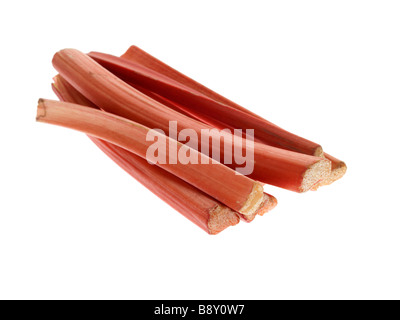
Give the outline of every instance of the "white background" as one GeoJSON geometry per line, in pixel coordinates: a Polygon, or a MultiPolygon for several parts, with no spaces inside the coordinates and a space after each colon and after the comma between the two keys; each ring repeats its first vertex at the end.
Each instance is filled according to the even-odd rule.
{"type": "Polygon", "coordinates": [[[0,298],[79,299],[348,299],[400,298],[399,133],[400,81],[400,3],[395,1],[202,1],[2,1],[0,11],[1,49],[0,188],[0,298]],[[51,80],[56,73],[51,64],[52,55],[61,48],[72,47],[85,52],[94,50],[120,55],[133,43],[211,88],[285,128],[322,144],[325,150],[346,161],[349,173],[342,180],[317,192],[298,194],[267,186],[265,190],[278,197],[279,205],[275,210],[250,224],[241,223],[216,236],[210,236],[181,216],[135,181],[104,155],[82,133],[34,122],[38,97],[55,98],[50,88],[51,80]]]}

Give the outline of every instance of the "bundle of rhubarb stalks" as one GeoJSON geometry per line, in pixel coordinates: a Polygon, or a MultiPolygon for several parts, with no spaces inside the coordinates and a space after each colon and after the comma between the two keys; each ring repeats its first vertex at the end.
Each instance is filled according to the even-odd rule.
{"type": "Polygon", "coordinates": [[[59,125],[86,133],[93,142],[117,164],[147,188],[209,234],[216,234],[230,226],[236,225],[242,220],[250,222],[258,215],[262,215],[274,208],[278,202],[273,196],[264,192],[264,184],[274,185],[288,190],[301,193],[330,184],[342,177],[346,171],[345,163],[325,153],[320,145],[289,132],[216,93],[179,72],[137,47],[132,45],[121,57],[95,52],[86,54],[74,49],[61,50],[54,55],[53,64],[59,74],[54,79],[52,86],[60,101],[39,99],[36,121],[59,125]],[[234,147],[244,153],[253,152],[248,164],[252,169],[249,174],[241,174],[235,169],[243,165],[243,160],[224,161],[228,153],[226,148],[211,144],[205,148],[198,139],[188,139],[188,129],[200,137],[205,129],[211,138],[235,141],[234,147]],[[166,147],[157,149],[157,158],[166,161],[149,161],[148,154],[155,141],[163,141],[166,147]],[[191,161],[177,161],[176,155],[183,155],[191,161]],[[246,129],[254,129],[254,136],[248,135],[246,129]]]}

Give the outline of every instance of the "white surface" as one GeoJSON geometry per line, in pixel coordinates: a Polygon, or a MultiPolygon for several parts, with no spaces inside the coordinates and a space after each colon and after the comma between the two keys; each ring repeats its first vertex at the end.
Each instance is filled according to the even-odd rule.
{"type": "Polygon", "coordinates": [[[14,1],[1,3],[1,81],[2,95],[0,181],[0,298],[50,298],[197,299],[364,298],[400,298],[399,144],[400,70],[400,5],[398,1],[201,1],[130,1],[94,2],[14,1]],[[322,144],[326,151],[346,161],[349,168],[346,177],[332,186],[301,195],[270,187],[265,188],[279,199],[279,205],[274,211],[250,224],[242,223],[216,236],[209,236],[177,213],[131,178],[104,155],[82,134],[62,128],[35,123],[36,102],[39,97],[55,98],[50,88],[51,78],[56,74],[51,64],[52,55],[61,48],[72,47],[85,52],[93,50],[120,55],[132,44],[137,45],[181,71],[281,126],[322,144]]]}

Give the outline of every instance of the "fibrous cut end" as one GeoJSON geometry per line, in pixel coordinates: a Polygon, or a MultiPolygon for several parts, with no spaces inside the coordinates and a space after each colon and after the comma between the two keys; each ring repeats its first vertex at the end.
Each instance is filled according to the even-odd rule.
{"type": "Polygon", "coordinates": [[[246,202],[243,206],[239,211],[239,212],[245,216],[251,216],[255,214],[262,204],[264,199],[263,186],[260,182],[255,182],[253,186],[253,188],[246,202]]]}
{"type": "Polygon", "coordinates": [[[46,111],[44,103],[45,102],[44,99],[40,98],[38,101],[37,110],[36,121],[40,121],[41,118],[45,116],[46,112],[46,111]]]}
{"type": "Polygon", "coordinates": [[[342,161],[340,161],[340,162],[336,164],[334,168],[332,168],[331,174],[325,179],[313,187],[312,190],[315,191],[320,187],[329,185],[338,180],[342,178],[345,174],[347,170],[347,168],[346,164],[342,161]]]}
{"type": "Polygon", "coordinates": [[[240,219],[238,214],[227,207],[220,205],[218,205],[210,211],[209,216],[208,225],[209,233],[212,235],[218,234],[225,229],[231,226],[233,226],[239,223],[240,219]]]}
{"type": "Polygon", "coordinates": [[[341,161],[337,166],[335,169],[333,169],[329,177],[323,181],[322,180],[322,185],[328,185],[338,180],[344,176],[347,170],[347,167],[345,163],[341,161]]]}
{"type": "Polygon", "coordinates": [[[257,212],[258,215],[262,216],[266,213],[270,211],[276,207],[278,203],[277,199],[273,196],[268,194],[264,194],[265,198],[265,200],[263,204],[259,210],[257,212]]]}
{"type": "Polygon", "coordinates": [[[262,203],[258,210],[251,215],[247,216],[242,216],[243,220],[247,222],[250,222],[254,220],[257,215],[263,216],[266,213],[270,211],[276,207],[277,203],[277,199],[271,195],[264,193],[262,203]]]}
{"type": "Polygon", "coordinates": [[[323,181],[328,178],[331,172],[331,163],[330,161],[325,159],[321,159],[321,160],[311,165],[306,171],[303,176],[303,180],[299,191],[301,192],[305,192],[309,190],[316,185],[322,181],[323,181]]]}
{"type": "Polygon", "coordinates": [[[323,157],[324,153],[324,152],[321,146],[319,146],[315,149],[314,154],[314,156],[319,157],[323,157]]]}

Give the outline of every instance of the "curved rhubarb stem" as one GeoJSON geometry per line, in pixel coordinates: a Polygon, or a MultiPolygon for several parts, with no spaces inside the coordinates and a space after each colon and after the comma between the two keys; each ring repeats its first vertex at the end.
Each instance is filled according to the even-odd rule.
{"type": "MultiPolygon", "coordinates": [[[[169,121],[177,121],[177,132],[185,129],[193,129],[199,138],[202,134],[202,130],[209,130],[212,138],[214,136],[213,127],[197,121],[171,109],[136,90],[104,68],[88,56],[74,49],[66,49],[57,53],[53,59],[53,64],[62,76],[77,90],[96,105],[106,111],[140,123],[151,128],[158,128],[169,134],[169,121]]],[[[254,159],[252,163],[254,170],[249,176],[253,179],[298,192],[303,192],[308,190],[317,183],[327,177],[330,172],[330,163],[325,159],[289,151],[254,142],[254,159]]],[[[218,146],[217,150],[220,154],[220,158],[224,159],[224,149],[218,146]]],[[[224,138],[233,140],[231,134],[225,133],[221,134],[224,138]]],[[[238,163],[226,164],[232,167],[237,167],[238,163]]],[[[198,140],[197,150],[203,151],[198,140]]],[[[248,141],[243,141],[242,146],[246,146],[248,141]]],[[[243,147],[243,154],[248,151],[243,147]]],[[[220,139],[220,133],[215,138],[220,139]]]]}
{"type": "MultiPolygon", "coordinates": [[[[105,154],[124,170],[153,193],[207,233],[215,235],[228,227],[233,226],[239,223],[240,219],[238,214],[205,193],[179,178],[157,166],[149,164],[148,162],[135,154],[101,139],[88,136],[105,154]]],[[[53,90],[61,101],[79,104],[97,109],[97,107],[81,95],[63,79],[59,75],[54,78],[53,90]]],[[[265,203],[257,212],[261,214],[264,213],[265,203]]],[[[267,203],[274,202],[274,198],[270,200],[268,198],[267,203]]],[[[271,210],[270,205],[267,209],[271,210]]]]}
{"type": "MultiPolygon", "coordinates": [[[[147,188],[187,218],[211,234],[215,234],[232,225],[235,225],[239,220],[238,215],[211,197],[179,178],[158,167],[148,163],[138,156],[124,149],[102,140],[88,136],[94,143],[115,162],[123,169],[147,188]]],[[[53,90],[62,101],[78,104],[96,109],[98,108],[83,96],[59,75],[54,78],[53,90]]],[[[253,220],[257,214],[262,215],[272,210],[277,204],[276,198],[271,195],[264,193],[263,202],[258,210],[252,215],[245,216],[241,215],[245,221],[249,222],[253,220]]]]}
{"type": "MultiPolygon", "coordinates": [[[[176,143],[178,152],[186,146],[160,134],[156,136],[166,141],[166,150],[159,149],[160,155],[166,159],[166,163],[156,163],[160,167],[177,176],[218,200],[232,209],[244,215],[251,215],[258,209],[263,200],[263,189],[261,184],[242,175],[238,175],[232,170],[193,150],[193,154],[197,157],[197,164],[193,163],[183,164],[179,162],[175,164],[171,164],[168,145],[176,143]]],[[[134,153],[141,157],[146,158],[147,150],[153,143],[145,141],[150,129],[133,121],[98,110],[79,105],[49,100],[39,99],[37,121],[68,127],[109,142],[134,153]]]]}

